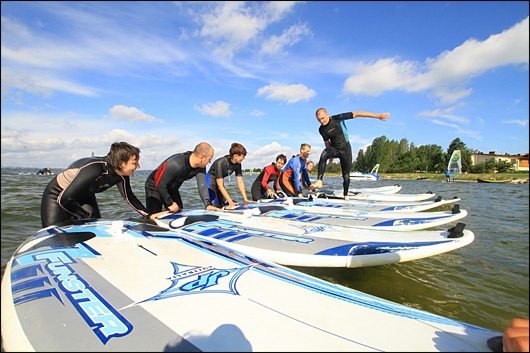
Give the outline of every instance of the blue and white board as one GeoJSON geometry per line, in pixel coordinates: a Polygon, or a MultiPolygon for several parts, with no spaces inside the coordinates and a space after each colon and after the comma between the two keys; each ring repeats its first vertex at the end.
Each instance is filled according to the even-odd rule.
{"type": "MultiPolygon", "coordinates": [[[[377,187],[361,188],[350,188],[348,192],[352,193],[362,192],[371,193],[396,194],[398,192],[402,189],[402,186],[395,184],[396,185],[386,186],[377,187]]],[[[319,189],[318,192],[328,193],[329,194],[342,193],[343,191],[344,190],[326,189],[319,189]]]]}
{"type": "Polygon", "coordinates": [[[1,316],[3,341],[5,351],[379,351],[488,351],[487,340],[500,333],[388,301],[315,278],[191,236],[186,232],[167,231],[161,228],[132,222],[96,221],[61,227],[49,227],[28,238],[18,249],[7,264],[2,283],[2,305],[1,316]]]}
{"type": "Polygon", "coordinates": [[[228,212],[209,212],[200,210],[169,214],[156,220],[157,224],[168,229],[184,231],[205,240],[220,244],[259,258],[285,265],[315,267],[364,267],[416,260],[454,250],[470,244],[474,239],[474,234],[468,230],[464,230],[465,225],[461,223],[447,231],[409,231],[405,232],[385,231],[377,231],[358,228],[315,225],[308,222],[282,220],[271,218],[258,217],[228,212]]]}
{"type": "Polygon", "coordinates": [[[303,209],[309,207],[323,207],[339,209],[347,209],[364,210],[374,212],[420,212],[452,204],[462,200],[456,196],[450,200],[444,200],[439,196],[436,200],[414,201],[408,201],[394,202],[386,201],[352,200],[325,198],[313,198],[311,194],[308,198],[293,197],[273,199],[264,199],[258,200],[259,203],[267,205],[285,205],[295,209],[303,209]]]}
{"type": "Polygon", "coordinates": [[[420,230],[439,226],[458,221],[467,216],[467,210],[461,210],[458,204],[453,206],[452,211],[428,212],[374,212],[348,208],[341,208],[325,206],[292,206],[276,204],[250,203],[243,206],[238,206],[233,209],[235,211],[256,210],[259,217],[269,217],[286,220],[291,220],[316,224],[361,228],[377,230],[392,230],[396,231],[415,230],[420,230]]]}
{"type": "MultiPolygon", "coordinates": [[[[426,193],[410,194],[390,194],[378,192],[349,192],[347,196],[347,200],[366,200],[389,201],[397,202],[404,201],[422,201],[427,200],[434,197],[436,194],[430,191],[426,193]]],[[[344,198],[342,191],[336,190],[315,190],[317,191],[310,193],[318,197],[322,196],[344,198]]]]}

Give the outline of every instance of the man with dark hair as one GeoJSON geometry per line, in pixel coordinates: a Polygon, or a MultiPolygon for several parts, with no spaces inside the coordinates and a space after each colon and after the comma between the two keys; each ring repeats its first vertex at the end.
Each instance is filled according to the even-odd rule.
{"type": "Polygon", "coordinates": [[[343,193],[345,197],[348,195],[350,180],[350,174],[352,166],[352,153],[348,135],[348,131],[344,120],[360,117],[376,118],[384,121],[390,117],[389,113],[376,114],[367,112],[352,112],[344,113],[330,117],[325,108],[319,108],[315,113],[317,120],[322,124],[319,128],[319,132],[323,139],[326,147],[322,152],[319,160],[317,180],[314,185],[315,188],[321,188],[326,166],[326,162],[329,158],[331,164],[334,157],[340,159],[343,181],[343,193]]]}
{"type": "Polygon", "coordinates": [[[195,147],[193,152],[189,151],[172,155],[163,162],[149,175],[145,182],[146,204],[149,213],[161,212],[163,206],[170,212],[177,212],[184,207],[179,190],[184,181],[191,179],[195,177],[197,181],[197,186],[201,198],[207,210],[216,210],[210,201],[206,177],[206,166],[210,163],[214,153],[213,149],[207,142],[201,142],[195,147]]]}
{"type": "Polygon", "coordinates": [[[242,175],[242,170],[241,163],[246,156],[247,152],[245,148],[240,143],[233,143],[229,151],[229,154],[219,158],[215,161],[213,163],[208,173],[208,180],[210,191],[210,198],[215,206],[222,207],[226,204],[228,209],[231,209],[240,205],[232,200],[226,189],[224,183],[224,177],[232,175],[230,174],[235,173],[238,186],[245,203],[251,202],[255,202],[248,200],[242,175]]]}
{"type": "Polygon", "coordinates": [[[46,227],[67,221],[88,218],[102,218],[95,194],[102,192],[116,185],[125,201],[135,210],[143,216],[153,219],[157,215],[150,215],[145,207],[136,197],[132,191],[129,178],[134,175],[135,170],[139,168],[140,149],[125,142],[116,143],[112,144],[109,152],[106,157],[93,157],[83,158],[73,163],[64,171],[55,176],[48,184],[43,193],[41,204],[41,216],[42,226],[46,227]]]}
{"type": "Polygon", "coordinates": [[[276,162],[270,165],[266,166],[260,174],[255,180],[251,188],[252,197],[254,201],[264,198],[273,198],[275,191],[277,194],[280,190],[279,182],[279,178],[281,170],[286,163],[286,155],[281,154],[276,157],[276,162]],[[273,182],[274,191],[267,185],[271,182],[273,182]]]}

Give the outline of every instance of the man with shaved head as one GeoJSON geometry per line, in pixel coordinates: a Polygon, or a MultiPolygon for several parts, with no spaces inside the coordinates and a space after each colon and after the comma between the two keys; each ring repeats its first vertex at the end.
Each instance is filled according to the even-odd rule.
{"type": "Polygon", "coordinates": [[[346,197],[348,193],[350,181],[350,174],[352,166],[352,153],[348,135],[348,131],[344,120],[360,117],[376,118],[384,121],[390,117],[389,113],[376,114],[367,112],[351,112],[334,115],[330,117],[325,108],[319,108],[316,112],[316,118],[321,124],[319,131],[324,141],[326,147],[322,152],[319,160],[317,181],[313,184],[315,188],[321,188],[326,166],[326,162],[329,158],[331,164],[334,157],[340,159],[343,181],[343,195],[346,197]]]}
{"type": "Polygon", "coordinates": [[[184,181],[195,177],[200,196],[207,210],[216,210],[217,208],[211,204],[206,178],[206,167],[212,160],[214,153],[213,149],[207,142],[201,142],[195,147],[194,151],[189,151],[172,155],[150,174],[145,183],[146,201],[147,209],[150,214],[160,212],[163,206],[170,212],[177,212],[183,208],[182,200],[179,191],[180,187],[184,181]]]}

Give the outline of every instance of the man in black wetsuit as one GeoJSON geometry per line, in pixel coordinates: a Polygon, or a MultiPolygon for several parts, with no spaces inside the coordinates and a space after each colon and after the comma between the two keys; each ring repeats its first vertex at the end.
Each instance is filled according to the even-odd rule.
{"type": "Polygon", "coordinates": [[[224,185],[224,178],[235,172],[237,184],[245,203],[256,202],[248,200],[242,175],[242,168],[241,163],[246,156],[247,152],[243,145],[237,143],[233,143],[229,151],[229,154],[219,158],[212,164],[208,173],[210,193],[210,198],[216,206],[223,207],[227,201],[227,208],[231,209],[239,205],[238,203],[234,202],[228,193],[224,185]]]}
{"type": "Polygon", "coordinates": [[[73,163],[64,171],[53,178],[44,190],[41,202],[41,216],[42,226],[46,227],[67,221],[88,218],[102,218],[95,194],[102,192],[116,185],[125,201],[135,210],[143,216],[153,219],[157,215],[150,215],[145,207],[136,197],[132,191],[129,178],[134,175],[134,171],[139,168],[140,149],[125,142],[113,143],[109,152],[106,157],[91,157],[81,159],[73,163]]]}
{"type": "Polygon", "coordinates": [[[179,191],[179,189],[183,182],[195,177],[200,196],[207,210],[216,210],[209,198],[209,193],[206,178],[206,165],[211,162],[214,154],[213,148],[207,142],[202,142],[197,145],[193,152],[189,151],[172,155],[168,158],[157,168],[149,175],[145,183],[146,201],[147,209],[149,213],[156,213],[162,211],[163,206],[170,212],[177,212],[183,208],[183,203],[179,191]]]}
{"type": "Polygon", "coordinates": [[[316,112],[316,118],[321,124],[319,131],[324,141],[326,147],[322,152],[319,160],[317,181],[313,184],[315,188],[321,188],[326,166],[326,162],[329,158],[331,164],[334,157],[340,159],[343,181],[343,196],[348,195],[350,180],[350,174],[352,166],[352,155],[351,146],[349,141],[347,128],[345,124],[345,120],[360,117],[376,118],[384,121],[390,117],[389,113],[376,114],[367,112],[350,112],[337,115],[330,117],[325,108],[319,108],[316,112]]]}

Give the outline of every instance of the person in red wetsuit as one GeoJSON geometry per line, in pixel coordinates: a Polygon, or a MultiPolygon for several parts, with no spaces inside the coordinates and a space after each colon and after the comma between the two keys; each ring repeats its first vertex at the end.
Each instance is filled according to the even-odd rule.
{"type": "Polygon", "coordinates": [[[145,207],[137,198],[132,191],[129,178],[134,175],[135,170],[139,168],[140,149],[125,142],[116,143],[112,144],[109,152],[106,157],[93,157],[83,158],[74,162],[64,171],[55,176],[48,184],[43,193],[41,204],[41,216],[42,226],[46,227],[73,220],[93,218],[102,218],[95,194],[102,192],[116,185],[125,201],[135,210],[143,216],[153,219],[157,215],[150,215],[145,207]]]}
{"type": "Polygon", "coordinates": [[[213,210],[218,209],[213,206],[209,198],[209,193],[206,178],[206,166],[210,163],[214,153],[213,149],[207,142],[201,142],[195,148],[193,152],[189,151],[175,154],[169,157],[147,177],[145,184],[146,200],[147,209],[149,213],[157,213],[162,211],[163,205],[169,212],[176,213],[184,207],[180,194],[179,189],[183,182],[195,177],[200,196],[207,210],[213,210]]]}
{"type": "Polygon", "coordinates": [[[276,162],[270,165],[266,166],[260,174],[255,180],[251,188],[252,197],[254,201],[264,198],[272,198],[275,192],[277,194],[280,190],[279,182],[279,178],[281,170],[286,163],[286,155],[281,154],[276,157],[276,162]],[[271,182],[273,182],[274,191],[267,185],[271,182]]]}

